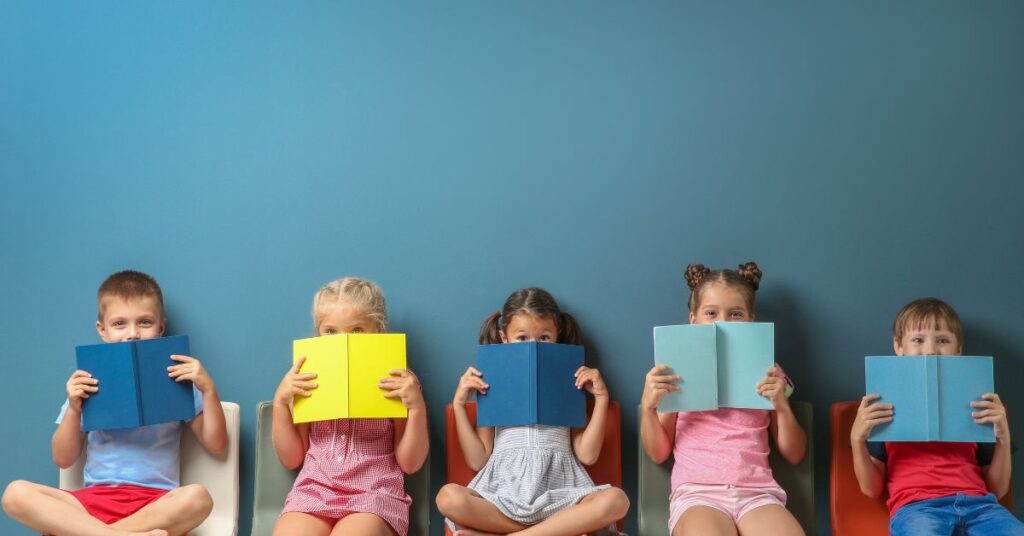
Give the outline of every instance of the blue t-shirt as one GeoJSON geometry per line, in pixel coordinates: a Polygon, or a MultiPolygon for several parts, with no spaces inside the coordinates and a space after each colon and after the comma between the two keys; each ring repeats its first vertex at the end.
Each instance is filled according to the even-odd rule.
{"type": "MultiPolygon", "coordinates": [[[[134,428],[93,431],[87,433],[88,455],[84,470],[84,483],[86,487],[97,485],[132,485],[171,490],[180,486],[180,444],[183,420],[134,428]]],[[[203,396],[193,385],[193,392],[196,415],[203,411],[203,396]]],[[[69,404],[66,399],[55,422],[60,425],[69,404]]]]}

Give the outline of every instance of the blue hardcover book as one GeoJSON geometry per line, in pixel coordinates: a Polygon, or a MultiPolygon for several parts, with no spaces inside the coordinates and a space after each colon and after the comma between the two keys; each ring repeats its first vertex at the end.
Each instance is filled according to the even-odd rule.
{"type": "Polygon", "coordinates": [[[176,382],[168,376],[166,368],[178,363],[170,359],[170,355],[188,355],[190,351],[187,335],[127,342],[80,346],[76,347],[77,366],[99,380],[99,391],[83,401],[83,420],[82,429],[86,431],[135,427],[191,419],[196,415],[191,381],[176,382]]]}
{"type": "Polygon", "coordinates": [[[992,358],[988,356],[867,356],[865,360],[866,392],[881,394],[879,401],[893,404],[894,413],[892,422],[879,425],[872,429],[869,441],[934,441],[957,442],[995,442],[992,425],[974,423],[970,402],[981,400],[981,394],[994,391],[992,358]]]}
{"type": "Polygon", "coordinates": [[[528,342],[521,343],[482,345],[478,348],[477,367],[483,375],[483,379],[490,387],[485,395],[477,395],[477,425],[482,426],[510,426],[532,424],[579,427],[586,424],[585,393],[575,387],[575,372],[584,362],[584,352],[581,346],[528,342]]]}
{"type": "Polygon", "coordinates": [[[774,325],[770,323],[730,322],[716,322],[712,324],[695,324],[654,327],[655,363],[670,365],[673,374],[681,375],[680,391],[666,395],[659,406],[660,412],[694,411],[713,410],[722,407],[761,409],[771,409],[771,402],[756,393],[756,385],[764,377],[766,370],[774,364],[774,325]]]}

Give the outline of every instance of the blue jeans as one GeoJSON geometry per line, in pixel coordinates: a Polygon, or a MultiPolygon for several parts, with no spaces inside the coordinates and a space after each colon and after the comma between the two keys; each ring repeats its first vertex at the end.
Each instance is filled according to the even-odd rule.
{"type": "Polygon", "coordinates": [[[958,494],[910,503],[899,508],[890,520],[889,528],[891,536],[1003,536],[1024,536],[1024,523],[1016,519],[1010,512],[1000,505],[992,494],[981,496],[971,496],[958,494]]]}

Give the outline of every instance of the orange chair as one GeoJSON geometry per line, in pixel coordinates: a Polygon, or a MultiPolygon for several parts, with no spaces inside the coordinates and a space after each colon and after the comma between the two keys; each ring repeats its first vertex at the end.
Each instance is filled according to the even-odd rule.
{"type": "MultiPolygon", "coordinates": [[[[885,497],[873,499],[861,493],[853,468],[852,451],[849,438],[859,405],[858,401],[832,403],[830,411],[831,445],[831,465],[830,478],[832,535],[837,536],[884,536],[888,534],[889,515],[885,503],[885,497]]],[[[999,502],[1012,511],[1012,494],[1008,493],[999,502]]]]}
{"type": "MultiPolygon", "coordinates": [[[[604,439],[600,456],[593,465],[584,467],[595,483],[612,485],[621,489],[622,485],[620,407],[617,402],[611,402],[608,408],[604,439]]],[[[446,405],[446,444],[447,482],[467,486],[477,473],[467,466],[459,443],[452,404],[446,405]]],[[[467,402],[466,409],[469,418],[474,427],[476,422],[476,402],[467,402]]],[[[587,410],[588,419],[593,410],[593,401],[588,399],[587,410]]],[[[621,519],[618,523],[619,531],[623,530],[621,519]]],[[[446,527],[445,534],[451,536],[450,530],[446,527]]]]}

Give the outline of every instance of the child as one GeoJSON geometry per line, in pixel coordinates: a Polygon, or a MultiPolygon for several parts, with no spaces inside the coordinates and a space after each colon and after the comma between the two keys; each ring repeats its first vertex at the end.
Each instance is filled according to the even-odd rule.
{"type": "MultiPolygon", "coordinates": [[[[609,528],[612,523],[624,517],[629,505],[627,497],[620,489],[606,485],[596,486],[579,462],[589,465],[598,459],[602,445],[609,394],[598,370],[584,366],[575,371],[575,386],[594,395],[594,410],[585,430],[541,425],[472,428],[464,406],[473,390],[484,394],[489,387],[479,371],[470,366],[461,378],[453,402],[459,442],[469,466],[478,472],[468,488],[451,483],[442,487],[436,499],[439,510],[447,519],[448,526],[458,535],[497,533],[572,535],[609,528]]],[[[579,345],[582,339],[574,317],[560,311],[551,294],[539,288],[524,288],[511,293],[502,310],[487,317],[480,334],[480,344],[537,341],[579,345]]]]}
{"type": "MultiPolygon", "coordinates": [[[[850,435],[855,471],[862,492],[872,498],[880,497],[887,488],[891,534],[968,535],[1024,535],[1024,525],[996,501],[1009,491],[1011,473],[1010,432],[1004,407],[997,394],[987,393],[980,397],[984,400],[971,402],[975,422],[992,424],[996,443],[908,442],[867,443],[872,428],[878,424],[893,421],[893,405],[876,401],[880,395],[871,393],[863,397],[850,435]]],[[[896,355],[960,355],[962,348],[962,326],[958,315],[949,304],[934,298],[922,298],[908,304],[897,314],[893,327],[893,345],[896,355]]]]}
{"type": "MultiPolygon", "coordinates": [[[[202,523],[212,510],[212,498],[202,485],[179,486],[179,451],[182,421],[127,429],[81,432],[82,401],[102,388],[88,371],[76,370],[66,383],[67,399],[57,420],[58,428],[52,439],[53,459],[60,468],[70,467],[81,454],[83,440],[87,441],[88,455],[84,471],[85,488],[70,492],[24,481],[11,482],[4,493],[3,506],[8,515],[35,530],[46,534],[103,535],[142,533],[152,536],[185,534],[202,523]]],[[[97,331],[104,342],[109,343],[162,337],[166,328],[161,289],[153,278],[141,272],[123,270],[108,277],[99,288],[97,331]]],[[[178,381],[193,381],[197,415],[187,424],[206,450],[216,455],[223,454],[227,445],[226,424],[216,386],[202,364],[196,358],[175,355],[170,357],[181,364],[168,367],[168,376],[178,381]]]]}
{"type": "MultiPolygon", "coordinates": [[[[664,395],[680,390],[676,384],[686,375],[670,374],[667,365],[657,365],[647,373],[641,404],[641,437],[646,453],[657,463],[662,463],[672,453],[675,459],[671,480],[669,531],[674,535],[732,535],[738,532],[745,535],[803,535],[801,526],[785,507],[786,494],[773,478],[769,462],[768,430],[785,459],[793,464],[799,463],[805,454],[806,438],[792,411],[787,398],[791,387],[785,374],[777,365],[768,369],[765,376],[756,386],[757,392],[771,402],[772,410],[728,408],[696,412],[658,413],[657,408],[664,395]]],[[[762,273],[755,263],[749,262],[734,270],[711,270],[699,264],[688,265],[685,274],[691,292],[689,300],[689,323],[694,324],[728,321],[749,322],[755,319],[754,298],[762,273]]]]}
{"type": "MultiPolygon", "coordinates": [[[[283,465],[291,469],[302,466],[274,529],[274,535],[326,535],[331,534],[404,535],[408,532],[410,497],[405,493],[402,473],[411,474],[420,469],[427,455],[429,442],[424,399],[416,376],[410,370],[394,370],[378,384],[386,398],[400,398],[408,411],[408,419],[342,419],[300,424],[293,424],[291,407],[295,396],[309,396],[317,386],[315,372],[300,372],[304,359],[299,359],[283,378],[274,396],[272,433],[275,449],[283,465]]],[[[346,333],[384,333],[388,327],[384,295],[376,284],[365,280],[350,277],[327,283],[315,294],[312,310],[315,333],[319,336],[346,333]]]]}

